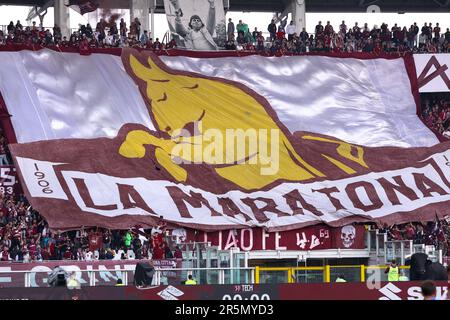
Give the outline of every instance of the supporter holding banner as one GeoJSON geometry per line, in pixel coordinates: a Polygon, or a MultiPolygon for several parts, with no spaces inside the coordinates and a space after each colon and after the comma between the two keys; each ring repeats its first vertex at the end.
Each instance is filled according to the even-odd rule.
{"type": "Polygon", "coordinates": [[[217,50],[225,46],[226,36],[225,14],[222,0],[164,0],[166,14],[171,32],[173,37],[176,41],[178,47],[194,50],[217,50]]]}

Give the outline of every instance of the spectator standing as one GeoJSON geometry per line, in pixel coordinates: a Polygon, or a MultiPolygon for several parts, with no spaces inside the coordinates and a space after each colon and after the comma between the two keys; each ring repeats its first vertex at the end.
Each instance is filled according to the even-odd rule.
{"type": "Polygon", "coordinates": [[[385,273],[389,274],[388,275],[388,281],[391,282],[395,281],[399,281],[399,268],[397,264],[395,259],[394,258],[391,262],[391,264],[386,268],[385,273]]]}
{"type": "Polygon", "coordinates": [[[286,32],[288,36],[288,41],[292,41],[295,33],[296,31],[296,26],[295,26],[293,21],[291,21],[289,25],[286,28],[286,32]]]}
{"type": "Polygon", "coordinates": [[[13,34],[15,31],[15,27],[13,21],[10,21],[10,23],[7,27],[7,30],[8,34],[13,34]]]}
{"type": "Polygon", "coordinates": [[[433,30],[434,34],[434,42],[437,43],[439,42],[441,29],[439,25],[439,24],[438,22],[433,30]]]}
{"type": "Polygon", "coordinates": [[[257,29],[257,27],[255,27],[254,31],[252,33],[253,42],[256,42],[258,37],[260,33],[257,29]]]}
{"type": "Polygon", "coordinates": [[[129,230],[125,233],[124,238],[124,242],[126,249],[129,249],[131,245],[132,237],[131,233],[129,230]]]}
{"type": "Polygon", "coordinates": [[[127,32],[128,30],[126,24],[126,23],[123,18],[121,18],[120,25],[120,35],[123,39],[124,38],[127,36],[127,32]]]}
{"type": "Polygon", "coordinates": [[[228,40],[230,40],[234,39],[235,27],[234,23],[230,17],[229,20],[227,27],[227,30],[228,40]]]}
{"type": "Polygon", "coordinates": [[[343,22],[342,20],[342,23],[339,27],[341,33],[345,35],[347,32],[347,27],[344,20],[343,22]]]}
{"type": "Polygon", "coordinates": [[[418,42],[418,37],[420,29],[416,22],[415,21],[413,26],[414,32],[414,46],[417,46],[418,42]]]}
{"type": "Polygon", "coordinates": [[[141,26],[141,22],[139,20],[137,16],[134,20],[134,27],[135,31],[134,35],[135,34],[137,39],[140,39],[141,26]]]}
{"type": "Polygon", "coordinates": [[[323,33],[324,29],[324,28],[321,21],[320,20],[317,26],[316,24],[315,31],[316,37],[322,33],[323,33]]]}
{"type": "Polygon", "coordinates": [[[61,41],[62,40],[62,36],[60,27],[56,24],[54,24],[53,31],[53,35],[55,43],[57,43],[61,41]]]}
{"type": "Polygon", "coordinates": [[[240,33],[244,35],[244,36],[249,32],[249,28],[248,25],[241,20],[239,20],[239,22],[236,28],[239,35],[239,33],[240,33]]]}
{"type": "Polygon", "coordinates": [[[273,42],[275,40],[276,36],[277,29],[274,18],[273,20],[272,18],[270,25],[269,23],[268,27],[268,31],[270,34],[270,41],[273,42]]]}

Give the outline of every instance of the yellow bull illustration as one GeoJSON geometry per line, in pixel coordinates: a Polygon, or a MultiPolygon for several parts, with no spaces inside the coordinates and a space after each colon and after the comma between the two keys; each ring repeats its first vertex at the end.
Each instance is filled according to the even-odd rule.
{"type": "MultiPolygon", "coordinates": [[[[233,83],[196,76],[194,74],[182,75],[167,71],[167,67],[159,66],[154,60],[159,59],[153,56],[148,57],[148,67],[142,63],[131,53],[128,58],[132,73],[146,84],[146,94],[158,131],[167,133],[173,139],[163,139],[143,130],[129,131],[118,152],[126,158],[143,158],[146,154],[146,146],[151,145],[155,147],[155,157],[159,164],[178,182],[186,182],[188,173],[174,158],[190,163],[202,162],[211,165],[219,176],[247,190],[262,188],[278,180],[291,181],[303,181],[318,177],[325,177],[323,173],[313,167],[300,157],[280,127],[256,98],[233,83]],[[214,152],[223,154],[213,159],[206,157],[199,159],[199,155],[205,155],[205,146],[200,146],[202,152],[173,152],[184,145],[198,147],[209,129],[226,137],[229,130],[242,131],[253,130],[257,132],[264,130],[269,134],[255,144],[259,147],[256,153],[247,145],[241,158],[229,157],[237,151],[225,147],[214,152]],[[278,171],[268,175],[261,173],[268,162],[263,163],[259,154],[261,148],[270,148],[275,141],[278,164],[278,171]],[[180,136],[180,129],[198,125],[196,136],[180,136]],[[278,134],[276,142],[270,133],[275,130],[278,134]],[[219,164],[216,159],[223,159],[219,164]]],[[[261,139],[261,135],[255,135],[256,139],[261,139]]]]}

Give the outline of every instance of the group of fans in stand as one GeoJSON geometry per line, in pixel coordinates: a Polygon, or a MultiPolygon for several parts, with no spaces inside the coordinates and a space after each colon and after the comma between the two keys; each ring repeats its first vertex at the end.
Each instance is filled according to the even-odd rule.
{"type": "Polygon", "coordinates": [[[69,38],[62,35],[60,27],[55,24],[53,30],[41,28],[34,21],[31,26],[24,27],[19,20],[14,24],[12,20],[7,27],[5,32],[0,29],[0,45],[7,46],[21,45],[34,48],[45,47],[76,48],[81,50],[85,50],[89,48],[139,47],[157,51],[176,47],[175,40],[163,45],[158,38],[152,40],[147,30],[141,31],[141,24],[137,18],[133,21],[128,29],[126,23],[122,18],[119,23],[119,27],[114,19],[108,22],[102,18],[97,24],[94,30],[89,23],[86,25],[80,25],[78,31],[73,31],[69,38]]]}
{"type": "Polygon", "coordinates": [[[422,116],[426,125],[440,134],[447,138],[450,138],[450,93],[430,93],[428,94],[422,94],[422,116]]]}
{"type": "Polygon", "coordinates": [[[420,222],[389,226],[385,226],[379,230],[382,233],[387,233],[388,241],[408,240],[412,240],[414,245],[415,244],[433,245],[438,250],[443,250],[443,256],[446,256],[450,254],[448,249],[450,246],[450,216],[445,219],[436,219],[436,221],[424,223],[420,222]]]}
{"type": "MultiPolygon", "coordinates": [[[[348,27],[344,21],[336,29],[328,22],[324,25],[320,21],[310,35],[304,28],[299,34],[293,22],[287,23],[287,19],[277,25],[274,19],[268,26],[267,31],[263,32],[255,28],[252,32],[247,24],[241,21],[235,26],[233,20],[229,19],[227,30],[228,40],[225,45],[226,50],[246,50],[268,55],[290,55],[311,52],[363,52],[376,54],[413,52],[418,53],[437,53],[450,52],[450,29],[442,30],[438,23],[434,25],[430,23],[420,27],[415,23],[409,27],[401,27],[396,24],[392,27],[385,23],[370,28],[366,22],[362,27],[357,23],[352,27],[348,27]]],[[[71,47],[86,50],[91,48],[136,47],[157,51],[167,49],[176,48],[177,44],[173,39],[167,43],[162,43],[159,38],[153,39],[147,30],[141,30],[141,23],[136,17],[128,29],[123,17],[117,25],[115,16],[107,21],[102,18],[94,28],[89,24],[81,26],[68,37],[61,35],[61,28],[55,24],[52,30],[39,27],[34,21],[32,26],[23,26],[20,21],[10,22],[5,31],[0,31],[0,45],[23,45],[31,47],[43,47],[54,46],[67,48],[71,47]]]]}
{"type": "Polygon", "coordinates": [[[237,49],[255,51],[262,53],[278,55],[285,55],[300,54],[310,52],[363,52],[376,54],[413,52],[418,53],[433,53],[450,52],[450,29],[442,30],[438,22],[434,27],[432,23],[426,24],[421,28],[415,23],[408,28],[395,25],[391,28],[386,23],[370,28],[366,22],[362,27],[357,23],[352,27],[348,27],[344,20],[336,30],[329,21],[324,26],[320,20],[315,28],[314,33],[310,34],[304,29],[299,34],[292,20],[289,25],[285,19],[277,26],[274,19],[268,26],[267,30],[270,37],[266,39],[263,32],[255,28],[252,33],[247,24],[240,20],[236,27],[230,18],[228,24],[228,41],[225,49],[233,50],[237,49]],[[235,31],[238,32],[235,38],[235,31]]]}

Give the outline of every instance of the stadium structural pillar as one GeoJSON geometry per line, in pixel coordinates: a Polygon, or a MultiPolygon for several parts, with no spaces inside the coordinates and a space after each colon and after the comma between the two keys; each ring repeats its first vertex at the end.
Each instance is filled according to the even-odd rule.
{"type": "Polygon", "coordinates": [[[131,22],[129,23],[133,22],[136,17],[138,18],[141,24],[141,35],[144,31],[145,30],[150,31],[149,28],[149,20],[150,4],[151,0],[131,0],[130,3],[130,18],[131,22]]]}
{"type": "Polygon", "coordinates": [[[299,35],[303,28],[306,28],[306,0],[291,0],[292,7],[292,20],[293,20],[296,27],[296,31],[298,35],[299,35]]]}
{"type": "Polygon", "coordinates": [[[151,6],[150,9],[151,14],[150,12],[151,23],[150,28],[149,37],[154,39],[156,38],[155,35],[154,31],[155,29],[155,7],[153,6],[151,6]]]}
{"type": "Polygon", "coordinates": [[[70,35],[70,20],[69,7],[66,6],[66,1],[64,0],[55,0],[54,5],[54,23],[58,25],[60,27],[62,36],[66,36],[69,37],[70,35]]]}

